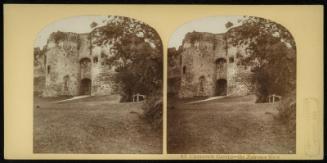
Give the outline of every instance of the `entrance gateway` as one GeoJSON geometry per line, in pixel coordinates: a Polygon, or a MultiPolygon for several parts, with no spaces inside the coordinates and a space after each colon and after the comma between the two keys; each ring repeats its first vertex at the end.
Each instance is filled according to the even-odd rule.
{"type": "Polygon", "coordinates": [[[226,96],[227,94],[227,83],[226,79],[220,79],[216,81],[216,93],[215,91],[216,96],[226,96]]]}
{"type": "Polygon", "coordinates": [[[81,80],[80,89],[80,95],[90,95],[91,93],[91,80],[87,78],[85,78],[81,80]]]}

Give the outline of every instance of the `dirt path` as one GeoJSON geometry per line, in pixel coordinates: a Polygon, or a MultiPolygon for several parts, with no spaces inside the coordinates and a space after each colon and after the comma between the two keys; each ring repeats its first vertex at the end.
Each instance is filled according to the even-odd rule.
{"type": "Polygon", "coordinates": [[[254,104],[254,96],[246,96],[244,97],[231,97],[194,104],[188,104],[184,102],[175,101],[172,108],[168,110],[168,153],[209,153],[224,154],[233,153],[237,154],[241,153],[252,154],[295,153],[295,135],[290,135],[285,126],[273,118],[277,113],[275,105],[269,104],[254,104]]]}
{"type": "Polygon", "coordinates": [[[125,103],[113,104],[108,101],[94,99],[90,100],[66,102],[62,103],[53,103],[56,99],[49,100],[41,99],[35,99],[34,120],[34,153],[101,153],[124,154],[141,153],[145,154],[150,153],[162,153],[162,133],[155,131],[140,117],[142,114],[141,103],[125,103]]]}

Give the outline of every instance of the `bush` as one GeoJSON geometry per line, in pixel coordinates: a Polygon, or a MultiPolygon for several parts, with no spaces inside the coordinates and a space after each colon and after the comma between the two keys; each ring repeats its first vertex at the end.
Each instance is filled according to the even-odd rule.
{"type": "Polygon", "coordinates": [[[289,132],[293,133],[296,129],[296,100],[295,91],[290,94],[282,99],[277,108],[278,112],[278,114],[277,118],[284,124],[288,127],[289,132]]]}
{"type": "MultiPolygon", "coordinates": [[[[291,92],[296,89],[296,46],[293,37],[289,31],[281,25],[266,19],[249,16],[251,17],[246,17],[241,21],[241,25],[228,30],[226,36],[228,43],[234,46],[246,47],[246,56],[242,53],[237,54],[238,63],[244,66],[250,66],[251,70],[254,74],[254,81],[256,90],[257,102],[267,102],[267,98],[269,95],[276,94],[285,97],[291,92]]],[[[226,24],[226,28],[231,25],[226,24]]]]}
{"type": "Polygon", "coordinates": [[[153,95],[155,96],[148,97],[143,106],[144,112],[144,119],[150,123],[154,129],[161,130],[162,128],[162,119],[163,107],[163,103],[162,96],[158,95],[153,95]]]}

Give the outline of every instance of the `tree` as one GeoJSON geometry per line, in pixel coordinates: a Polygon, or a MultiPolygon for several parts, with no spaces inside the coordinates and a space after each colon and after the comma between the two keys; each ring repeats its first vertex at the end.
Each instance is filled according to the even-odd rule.
{"type": "Polygon", "coordinates": [[[225,24],[225,26],[227,29],[233,26],[233,23],[229,21],[225,24]]]}
{"type": "Polygon", "coordinates": [[[120,86],[120,92],[123,98],[123,101],[131,101],[132,95],[136,93],[146,94],[147,99],[143,106],[145,119],[149,121],[155,128],[160,129],[162,126],[162,102],[163,72],[163,66],[162,55],[163,57],[162,43],[158,34],[153,28],[140,21],[126,17],[114,16],[108,16],[106,20],[104,20],[105,25],[96,28],[90,33],[92,46],[99,46],[109,44],[113,45],[110,57],[107,58],[107,63],[116,67],[115,71],[117,72],[114,77],[114,79],[120,86]]]}
{"type": "Polygon", "coordinates": [[[94,22],[93,21],[90,25],[91,28],[94,28],[98,26],[98,23],[94,22]]]}
{"type": "Polygon", "coordinates": [[[142,22],[127,17],[111,16],[109,15],[105,25],[94,29],[91,33],[94,45],[103,45],[109,43],[114,45],[112,49],[114,54],[107,59],[107,64],[115,65],[117,73],[115,79],[121,86],[123,95],[125,100],[131,100],[131,96],[135,93],[140,93],[152,96],[155,94],[161,94],[162,82],[162,72],[163,68],[162,57],[162,44],[159,36],[155,30],[142,22]]]}
{"type": "Polygon", "coordinates": [[[227,32],[227,38],[230,43],[236,46],[246,46],[248,54],[247,56],[239,55],[237,56],[243,65],[248,65],[253,67],[252,70],[254,73],[256,88],[256,93],[258,98],[258,102],[263,102],[267,100],[267,96],[271,94],[278,94],[286,97],[289,94],[295,89],[296,67],[296,47],[294,39],[288,30],[281,25],[266,19],[250,16],[243,19],[240,26],[232,28],[227,32]]]}

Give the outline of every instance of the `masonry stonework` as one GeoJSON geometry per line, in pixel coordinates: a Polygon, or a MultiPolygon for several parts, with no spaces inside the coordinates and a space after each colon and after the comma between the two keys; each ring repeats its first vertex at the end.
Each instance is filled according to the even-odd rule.
{"type": "Polygon", "coordinates": [[[175,94],[181,98],[201,97],[233,95],[238,96],[250,94],[252,90],[252,86],[251,79],[252,75],[251,68],[242,66],[239,62],[237,55],[246,55],[246,46],[237,46],[233,45],[229,42],[226,34],[215,34],[203,32],[195,32],[195,31],[186,34],[182,44],[178,50],[174,49],[169,49],[169,62],[172,62],[168,67],[168,82],[170,89],[168,89],[168,93],[175,94]],[[180,80],[177,84],[171,81],[177,81],[180,80]],[[171,55],[174,50],[174,55],[171,55]]]}
{"type": "MultiPolygon", "coordinates": [[[[35,85],[37,85],[37,91],[42,92],[42,96],[46,97],[65,96],[90,95],[107,95],[116,94],[117,83],[113,82],[114,67],[106,63],[106,60],[110,55],[112,45],[108,43],[105,45],[92,45],[91,38],[89,33],[80,34],[68,32],[55,32],[50,35],[46,47],[43,57],[44,62],[36,64],[34,67],[34,77],[35,85]],[[41,80],[43,76],[44,81],[41,80]]],[[[41,60],[40,57],[34,59],[41,60]]]]}

